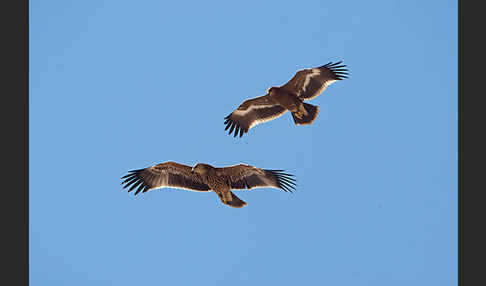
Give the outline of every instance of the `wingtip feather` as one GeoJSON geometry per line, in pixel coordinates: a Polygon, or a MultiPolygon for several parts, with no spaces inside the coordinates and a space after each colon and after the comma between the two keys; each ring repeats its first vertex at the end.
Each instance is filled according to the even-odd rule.
{"type": "Polygon", "coordinates": [[[275,176],[278,186],[283,190],[287,192],[294,193],[292,192],[296,190],[297,183],[296,185],[296,179],[292,178],[294,175],[286,173],[284,173],[284,170],[264,170],[271,173],[275,176]]]}
{"type": "Polygon", "coordinates": [[[136,170],[130,170],[128,174],[122,177],[122,179],[124,179],[121,184],[123,189],[127,189],[128,187],[128,192],[135,190],[133,189],[137,189],[134,194],[135,195],[139,194],[141,191],[145,192],[148,187],[148,186],[143,180],[140,174],[144,169],[138,169],[136,170]]]}

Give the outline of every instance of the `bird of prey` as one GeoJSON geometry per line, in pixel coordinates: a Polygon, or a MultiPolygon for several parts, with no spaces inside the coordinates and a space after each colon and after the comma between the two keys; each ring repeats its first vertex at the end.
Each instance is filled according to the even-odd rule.
{"type": "Polygon", "coordinates": [[[330,62],[320,67],[305,69],[299,71],[285,84],[279,87],[270,87],[265,95],[244,101],[240,106],[225,118],[226,131],[229,129],[229,135],[234,131],[234,138],[239,134],[240,137],[250,129],[256,125],[262,123],[278,118],[288,110],[292,113],[293,120],[296,125],[311,124],[316,118],[319,111],[319,107],[303,102],[318,96],[333,82],[347,78],[348,71],[341,61],[334,63],[330,62]]]}
{"type": "Polygon", "coordinates": [[[241,190],[266,187],[281,189],[287,192],[291,192],[295,189],[296,183],[291,174],[283,173],[283,170],[266,170],[243,164],[236,165],[228,167],[218,168],[206,164],[198,163],[193,167],[169,161],[142,169],[129,171],[129,174],[122,177],[122,182],[123,188],[129,188],[128,193],[136,188],[135,195],[141,192],[143,193],[150,190],[167,187],[183,189],[200,192],[206,192],[213,190],[224,204],[236,208],[244,207],[248,204],[239,198],[230,190],[241,190]]]}

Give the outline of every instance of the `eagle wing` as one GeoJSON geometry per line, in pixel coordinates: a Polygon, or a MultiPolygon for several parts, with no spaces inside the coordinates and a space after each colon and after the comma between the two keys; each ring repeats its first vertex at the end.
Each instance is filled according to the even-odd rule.
{"type": "Polygon", "coordinates": [[[166,163],[159,164],[143,169],[129,171],[129,174],[122,177],[122,182],[123,188],[129,188],[128,193],[138,187],[135,193],[135,195],[142,191],[143,192],[158,188],[169,187],[189,190],[192,191],[205,192],[210,190],[210,187],[203,182],[199,175],[191,172],[191,167],[173,162],[164,162],[166,163]]]}
{"type": "Polygon", "coordinates": [[[230,135],[234,130],[234,138],[239,134],[240,138],[245,133],[247,133],[249,129],[258,124],[272,120],[284,114],[288,110],[273,101],[266,95],[244,101],[238,108],[226,117],[224,123],[226,126],[225,131],[230,128],[229,133],[230,135]]]}
{"type": "Polygon", "coordinates": [[[283,170],[266,170],[243,164],[217,169],[220,174],[228,179],[232,189],[244,189],[263,188],[268,187],[281,189],[287,192],[292,192],[296,186],[296,181],[291,174],[283,173],[283,170]]]}
{"type": "Polygon", "coordinates": [[[338,80],[341,80],[347,78],[348,72],[345,65],[341,65],[342,61],[334,63],[330,62],[322,66],[315,68],[301,70],[296,73],[293,78],[281,87],[282,88],[298,94],[299,97],[304,100],[309,100],[314,98],[321,94],[329,85],[338,80]]]}

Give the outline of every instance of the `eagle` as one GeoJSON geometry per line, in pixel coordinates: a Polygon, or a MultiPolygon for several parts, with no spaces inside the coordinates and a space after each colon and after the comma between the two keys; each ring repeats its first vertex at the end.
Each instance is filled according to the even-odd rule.
{"type": "Polygon", "coordinates": [[[174,162],[169,161],[141,169],[129,171],[128,174],[122,177],[122,183],[123,188],[129,188],[128,192],[136,189],[135,194],[144,193],[150,190],[168,187],[182,189],[199,192],[208,192],[212,189],[224,204],[236,208],[241,208],[248,204],[236,196],[231,190],[250,190],[254,188],[275,188],[292,193],[296,186],[296,181],[291,174],[284,173],[284,170],[266,170],[243,164],[219,168],[206,164],[198,163],[192,167],[174,162]]]}
{"type": "Polygon", "coordinates": [[[300,70],[286,83],[279,87],[270,87],[267,91],[266,95],[250,99],[245,101],[235,110],[225,118],[224,124],[226,125],[225,131],[229,129],[229,136],[234,130],[234,138],[238,135],[240,137],[250,129],[256,125],[262,123],[278,118],[288,110],[292,113],[293,121],[297,125],[311,124],[316,118],[319,111],[319,107],[303,102],[314,98],[321,94],[329,85],[338,80],[344,79],[348,77],[348,71],[346,65],[342,65],[342,61],[334,63],[330,62],[319,67],[300,70]]]}

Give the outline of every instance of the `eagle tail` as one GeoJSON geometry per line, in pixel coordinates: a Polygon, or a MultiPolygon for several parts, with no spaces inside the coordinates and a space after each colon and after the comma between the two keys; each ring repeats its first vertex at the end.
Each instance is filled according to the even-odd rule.
{"type": "Polygon", "coordinates": [[[297,125],[301,125],[310,124],[316,119],[319,112],[319,107],[317,106],[306,103],[303,103],[304,107],[307,112],[307,115],[303,115],[302,112],[300,118],[296,115],[298,113],[296,112],[292,112],[293,120],[294,118],[294,123],[297,125]]]}
{"type": "Polygon", "coordinates": [[[231,196],[231,200],[229,200],[222,194],[218,194],[222,202],[227,205],[236,208],[241,208],[247,205],[248,204],[236,196],[233,192],[229,191],[228,191],[231,196]]]}

